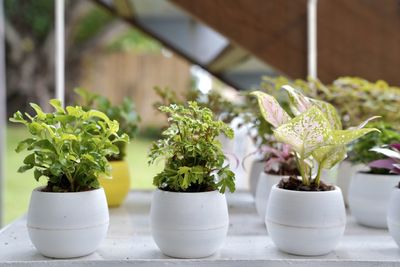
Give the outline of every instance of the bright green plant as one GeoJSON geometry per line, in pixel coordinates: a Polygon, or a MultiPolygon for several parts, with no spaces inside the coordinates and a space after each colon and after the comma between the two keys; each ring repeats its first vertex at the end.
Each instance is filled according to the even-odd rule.
{"type": "Polygon", "coordinates": [[[287,85],[282,87],[288,92],[290,107],[291,111],[294,117],[290,116],[279,104],[275,98],[269,95],[259,91],[253,93],[258,99],[259,106],[264,119],[274,127],[273,133],[277,141],[290,145],[295,154],[296,159],[301,176],[303,185],[319,188],[322,169],[330,169],[346,157],[346,144],[347,144],[368,133],[377,130],[368,128],[362,129],[366,123],[366,121],[356,128],[346,130],[342,130],[341,122],[336,110],[331,104],[306,97],[297,90],[287,85]]]}
{"type": "Polygon", "coordinates": [[[157,159],[165,159],[165,166],[163,171],[154,177],[153,184],[162,190],[178,192],[200,192],[218,190],[223,194],[227,187],[232,193],[235,189],[234,178],[234,173],[229,169],[229,165],[224,165],[225,157],[222,151],[220,142],[216,138],[221,134],[225,134],[228,138],[233,138],[233,130],[223,122],[215,120],[212,111],[206,107],[201,107],[195,102],[189,102],[187,106],[172,104],[168,106],[162,106],[158,109],[169,116],[169,127],[162,134],[165,138],[154,142],[149,154],[149,164],[153,164],[157,159]]]}
{"type": "MultiPolygon", "coordinates": [[[[351,144],[349,148],[349,160],[354,164],[368,164],[371,162],[385,158],[386,157],[382,154],[371,151],[371,149],[376,147],[380,147],[384,145],[388,145],[400,142],[400,132],[394,128],[391,124],[379,121],[381,122],[376,122],[370,124],[379,130],[380,134],[375,132],[360,138],[351,144]]],[[[388,174],[389,170],[382,168],[370,167],[370,173],[388,174]]]]}
{"type": "MultiPolygon", "coordinates": [[[[80,97],[80,103],[84,110],[96,109],[106,114],[111,120],[115,120],[119,122],[119,128],[118,135],[127,134],[131,140],[135,137],[138,131],[138,124],[140,121],[140,117],[135,110],[135,106],[132,99],[126,97],[120,105],[113,105],[110,100],[105,97],[88,91],[82,88],[78,88],[74,90],[80,97]]],[[[119,147],[119,153],[108,156],[108,160],[113,161],[123,160],[126,156],[126,149],[127,143],[118,141],[114,143],[119,147]]],[[[111,138],[115,138],[112,135],[111,138]]]]}
{"type": "Polygon", "coordinates": [[[119,127],[119,122],[110,120],[104,113],[96,110],[85,111],[79,106],[62,108],[60,101],[54,99],[49,102],[56,110],[52,113],[45,113],[37,104],[30,104],[37,114],[32,116],[26,113],[24,117],[21,112],[17,111],[9,121],[24,124],[32,136],[20,142],[15,152],[26,150],[29,152],[18,171],[23,172],[34,168],[34,176],[36,180],[43,176],[49,180],[45,191],[56,192],[73,192],[89,190],[99,188],[98,176],[102,174],[109,175],[109,166],[106,156],[119,153],[117,142],[128,142],[128,136],[124,134],[120,136],[117,134],[119,127]]]}

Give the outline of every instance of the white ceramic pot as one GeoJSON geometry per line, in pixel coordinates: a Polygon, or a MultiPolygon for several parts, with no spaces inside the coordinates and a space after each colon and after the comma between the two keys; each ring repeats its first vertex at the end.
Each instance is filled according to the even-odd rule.
{"type": "Polygon", "coordinates": [[[155,242],[161,251],[168,256],[179,258],[201,258],[209,256],[215,253],[223,244],[227,234],[229,223],[227,204],[225,196],[217,191],[194,193],[168,192],[156,189],[153,195],[150,214],[150,223],[152,235],[155,242]]]}
{"type": "Polygon", "coordinates": [[[275,184],[271,191],[270,198],[268,204],[266,218],[266,225],[270,236],[275,245],[282,251],[293,254],[307,256],[325,255],[335,249],[341,238],[345,230],[346,218],[345,208],[340,188],[336,187],[333,191],[315,192],[294,191],[278,188],[275,184]]]}
{"type": "Polygon", "coordinates": [[[400,211],[399,207],[400,199],[400,190],[398,186],[397,186],[393,189],[392,190],[388,208],[387,215],[387,222],[390,235],[391,235],[399,247],[400,247],[400,211]]]}
{"type": "Polygon", "coordinates": [[[255,159],[252,163],[250,168],[249,177],[249,188],[252,195],[255,196],[259,177],[260,177],[260,174],[264,171],[265,163],[265,162],[258,159],[255,159]]]}
{"type": "Polygon", "coordinates": [[[348,198],[351,215],[355,217],[356,221],[361,224],[366,226],[378,228],[387,228],[387,222],[386,220],[388,207],[391,193],[393,189],[398,183],[400,180],[400,175],[385,175],[373,174],[361,172],[357,172],[352,178],[350,185],[348,198]]]}
{"type": "Polygon", "coordinates": [[[98,247],[101,242],[106,236],[109,223],[109,216],[106,198],[103,188],[89,191],[65,193],[42,192],[40,187],[34,190],[31,196],[27,219],[27,225],[30,239],[38,251],[45,256],[55,258],[71,258],[83,256],[93,253],[98,247]]]}
{"type": "Polygon", "coordinates": [[[348,198],[349,186],[352,178],[356,172],[366,170],[367,172],[368,168],[364,165],[360,164],[354,165],[350,162],[345,160],[346,161],[343,161],[339,164],[337,176],[337,180],[336,184],[341,188],[345,204],[348,206],[348,198]]]}
{"type": "Polygon", "coordinates": [[[287,176],[268,174],[264,172],[261,172],[259,176],[258,182],[256,190],[255,199],[256,209],[259,216],[263,223],[264,221],[265,223],[265,218],[267,205],[271,190],[272,187],[276,184],[283,178],[287,178],[287,176]]]}

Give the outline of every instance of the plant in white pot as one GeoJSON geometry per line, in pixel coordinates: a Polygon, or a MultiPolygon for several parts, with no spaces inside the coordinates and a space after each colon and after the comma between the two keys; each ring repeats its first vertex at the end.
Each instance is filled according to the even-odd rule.
{"type": "Polygon", "coordinates": [[[296,159],[292,150],[289,145],[275,142],[272,147],[265,147],[265,154],[268,155],[268,159],[264,163],[264,171],[262,171],[258,180],[255,197],[256,210],[262,221],[265,222],[266,209],[268,201],[272,186],[276,184],[283,178],[288,178],[291,176],[299,176],[296,159]]]}
{"type": "Polygon", "coordinates": [[[210,256],[222,246],[228,230],[229,222],[227,205],[224,193],[227,187],[232,193],[235,189],[234,176],[228,165],[224,165],[225,158],[217,137],[222,133],[231,138],[233,137],[233,130],[221,121],[213,120],[213,113],[207,108],[200,108],[196,102],[189,102],[187,106],[177,105],[161,106],[160,110],[168,115],[169,126],[162,134],[164,138],[154,143],[149,154],[149,163],[153,163],[159,159],[165,159],[165,166],[163,171],[155,176],[153,182],[157,189],[154,193],[151,205],[150,222],[153,238],[160,250],[166,255],[179,258],[198,258],[210,256]]]}
{"type": "MultiPolygon", "coordinates": [[[[379,148],[374,148],[371,150],[380,153],[386,157],[386,158],[374,161],[370,163],[370,166],[373,166],[385,169],[389,171],[394,174],[398,175],[397,178],[399,182],[400,178],[400,143],[396,143],[385,147],[379,148]]],[[[389,231],[398,246],[400,246],[400,211],[398,207],[400,200],[400,185],[398,182],[395,187],[393,187],[390,196],[387,212],[387,223],[389,231]]]]}
{"type": "Polygon", "coordinates": [[[400,179],[398,174],[392,173],[378,164],[371,164],[371,162],[378,162],[386,157],[382,154],[371,151],[372,148],[381,146],[387,144],[397,143],[400,139],[400,133],[389,124],[382,122],[370,123],[376,128],[380,130],[380,133],[372,133],[357,140],[350,145],[349,160],[354,164],[364,164],[367,170],[355,172],[351,178],[348,195],[350,211],[358,223],[366,226],[378,228],[387,228],[386,216],[390,198],[390,194],[400,179]]]}
{"type": "Polygon", "coordinates": [[[294,254],[312,256],[326,254],[335,249],[345,229],[346,217],[344,204],[340,188],[321,182],[321,175],[322,169],[330,169],[346,157],[346,144],[376,129],[361,129],[364,124],[357,128],[350,130],[341,130],[341,125],[339,117],[334,107],[326,102],[316,100],[306,97],[290,86],[283,86],[289,94],[290,107],[293,114],[293,118],[281,107],[274,97],[260,92],[253,93],[258,97],[260,110],[264,117],[274,128],[274,135],[277,141],[290,145],[295,154],[296,161],[301,178],[294,176],[282,180],[272,188],[266,214],[266,225],[271,238],[277,247],[283,251],[294,254]]]}
{"type": "Polygon", "coordinates": [[[37,181],[42,176],[47,178],[47,186],[34,189],[32,193],[27,218],[27,225],[30,238],[37,250],[45,256],[56,258],[69,258],[87,255],[95,251],[106,235],[109,222],[109,216],[105,194],[98,181],[99,174],[109,174],[109,166],[106,156],[120,152],[114,142],[128,142],[127,135],[119,136],[117,132],[119,127],[118,122],[110,120],[104,113],[94,110],[85,111],[79,106],[69,106],[64,109],[58,100],[51,100],[50,104],[56,109],[53,113],[45,113],[35,104],[30,104],[37,114],[33,116],[28,114],[24,117],[18,110],[10,120],[14,122],[24,124],[32,136],[20,142],[16,150],[18,152],[25,150],[29,152],[18,171],[23,172],[34,168],[34,177],[37,181]],[[113,142],[109,139],[113,135],[113,142]]]}

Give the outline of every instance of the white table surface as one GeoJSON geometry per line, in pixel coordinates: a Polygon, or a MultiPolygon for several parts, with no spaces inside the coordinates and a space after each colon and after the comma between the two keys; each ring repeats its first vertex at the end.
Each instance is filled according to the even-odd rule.
{"type": "Polygon", "coordinates": [[[149,215],[151,192],[143,191],[131,191],[124,205],[118,208],[110,209],[110,226],[107,238],[103,242],[97,252],[85,257],[68,260],[57,260],[44,257],[37,252],[31,243],[28,236],[25,217],[20,218],[0,231],[0,266],[101,266],[139,266],[143,267],[164,266],[254,266],[308,266],[312,267],[351,266],[400,266],[400,250],[390,236],[386,230],[372,229],[357,225],[351,217],[349,217],[345,234],[337,249],[328,255],[316,257],[303,257],[290,255],[279,251],[273,244],[266,231],[264,224],[256,214],[253,198],[246,192],[238,192],[227,196],[229,205],[230,219],[230,227],[225,244],[218,253],[208,258],[188,260],[170,258],[162,254],[158,249],[152,239],[149,228],[149,215]]]}

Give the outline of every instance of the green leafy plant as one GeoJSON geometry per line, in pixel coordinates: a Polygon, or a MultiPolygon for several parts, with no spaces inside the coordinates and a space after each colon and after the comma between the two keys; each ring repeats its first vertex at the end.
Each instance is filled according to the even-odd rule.
{"type": "MultiPolygon", "coordinates": [[[[88,90],[81,88],[76,88],[75,91],[80,97],[80,103],[84,110],[96,109],[106,114],[111,120],[115,120],[119,122],[119,126],[118,135],[127,134],[131,140],[136,136],[138,130],[138,124],[140,121],[140,117],[135,110],[135,106],[131,98],[124,98],[123,102],[119,105],[113,105],[110,100],[105,97],[88,91],[88,90]]],[[[118,141],[114,143],[119,147],[119,153],[108,156],[108,160],[113,161],[123,160],[126,156],[126,142],[120,142],[118,141]]],[[[112,135],[111,138],[115,138],[112,135]]]]}
{"type": "Polygon", "coordinates": [[[290,145],[295,154],[296,159],[299,171],[301,175],[301,180],[304,190],[320,190],[320,181],[322,169],[330,169],[346,157],[346,147],[345,145],[370,132],[378,130],[374,129],[363,128],[368,121],[363,123],[355,128],[343,130],[340,119],[335,108],[329,103],[307,97],[289,85],[282,86],[288,94],[290,107],[293,117],[282,108],[274,97],[259,91],[253,93],[257,98],[261,112],[265,120],[273,126],[273,134],[277,141],[290,145]]]}
{"type": "Polygon", "coordinates": [[[220,142],[215,138],[221,134],[225,134],[229,138],[233,138],[233,130],[222,121],[215,120],[212,111],[206,107],[201,107],[195,102],[189,102],[187,106],[172,104],[168,106],[162,106],[158,109],[169,116],[168,120],[170,125],[162,134],[165,138],[154,142],[149,154],[149,164],[153,164],[157,159],[165,159],[165,166],[163,171],[154,177],[153,184],[162,190],[178,192],[200,192],[218,190],[223,194],[227,187],[232,193],[235,189],[234,178],[234,173],[229,169],[229,165],[224,165],[225,157],[222,151],[220,142]]]}
{"type": "MultiPolygon", "coordinates": [[[[400,141],[400,132],[393,128],[392,124],[381,122],[376,122],[370,124],[381,132],[380,134],[375,132],[368,135],[360,138],[351,144],[349,148],[349,160],[354,164],[368,164],[371,162],[379,160],[384,159],[385,155],[371,151],[372,148],[397,143],[400,141]]],[[[382,168],[370,166],[370,173],[383,174],[388,174],[389,170],[382,168]]]]}
{"type": "Polygon", "coordinates": [[[18,171],[23,172],[34,168],[34,176],[37,181],[42,176],[47,177],[48,181],[45,191],[54,192],[73,192],[89,190],[99,188],[98,176],[102,174],[109,175],[109,166],[106,156],[120,153],[119,152],[116,142],[128,142],[128,135],[118,135],[119,125],[117,121],[111,120],[102,112],[95,110],[84,111],[80,106],[67,106],[64,110],[59,100],[54,99],[49,102],[56,110],[52,113],[45,113],[37,104],[30,104],[37,114],[33,116],[26,113],[24,117],[21,112],[17,111],[9,121],[24,124],[32,136],[20,142],[15,152],[26,150],[29,152],[18,171]]]}

